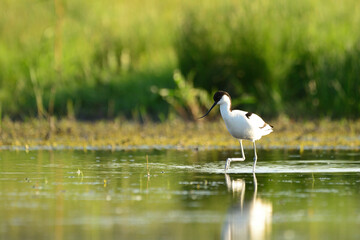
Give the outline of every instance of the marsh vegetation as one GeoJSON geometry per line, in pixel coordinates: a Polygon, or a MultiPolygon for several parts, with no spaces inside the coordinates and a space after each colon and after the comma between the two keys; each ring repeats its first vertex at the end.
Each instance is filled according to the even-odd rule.
{"type": "MultiPolygon", "coordinates": [[[[142,1],[72,1],[61,0],[36,2],[4,0],[0,11],[0,100],[3,116],[20,119],[44,115],[67,116],[83,119],[124,117],[134,119],[165,120],[178,113],[172,106],[188,107],[188,99],[179,99],[171,105],[163,95],[150,89],[177,89],[173,74],[179,71],[186,80],[193,83],[193,88],[205,89],[210,96],[217,89],[228,90],[234,99],[233,104],[268,117],[275,117],[279,114],[285,114],[291,117],[312,118],[316,117],[357,118],[360,112],[359,98],[360,94],[358,83],[360,67],[360,38],[358,28],[360,24],[360,4],[354,0],[348,0],[340,2],[331,0],[291,2],[279,0],[271,1],[211,1],[165,1],[160,0],[142,1]]],[[[186,87],[179,96],[188,96],[186,87]]]]}
{"type": "MultiPolygon", "coordinates": [[[[174,120],[161,123],[148,122],[144,123],[132,122],[122,119],[104,121],[84,122],[66,119],[60,120],[54,120],[50,123],[46,120],[32,119],[25,122],[21,122],[4,119],[1,125],[0,144],[3,149],[36,149],[40,146],[51,149],[61,148],[92,149],[92,148],[113,150],[146,148],[147,149],[157,148],[162,149],[212,149],[216,148],[229,149],[238,149],[239,143],[227,131],[223,120],[189,122],[181,120],[174,120]]],[[[343,120],[339,121],[325,120],[295,122],[283,117],[272,121],[275,131],[257,142],[259,148],[272,149],[276,148],[291,149],[348,149],[359,150],[360,142],[359,136],[360,130],[360,121],[343,120]]],[[[245,141],[243,146],[251,148],[251,144],[245,141]]]]}

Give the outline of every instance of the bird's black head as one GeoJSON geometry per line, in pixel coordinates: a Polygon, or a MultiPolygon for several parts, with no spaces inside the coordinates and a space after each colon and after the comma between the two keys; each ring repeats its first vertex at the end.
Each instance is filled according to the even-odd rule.
{"type": "Polygon", "coordinates": [[[228,96],[229,98],[230,99],[231,99],[229,94],[227,92],[223,91],[217,91],[214,95],[213,97],[214,101],[214,103],[211,108],[210,108],[206,114],[199,118],[202,118],[208,115],[209,113],[216,105],[221,99],[224,95],[228,96]]]}
{"type": "Polygon", "coordinates": [[[231,99],[230,95],[226,92],[224,91],[218,91],[214,94],[213,98],[215,103],[218,103],[223,96],[225,95],[229,97],[229,99],[231,99]]]}

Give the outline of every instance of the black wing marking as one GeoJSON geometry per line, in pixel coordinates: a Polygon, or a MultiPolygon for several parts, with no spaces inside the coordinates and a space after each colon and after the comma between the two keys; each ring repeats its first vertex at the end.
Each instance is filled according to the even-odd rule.
{"type": "Polygon", "coordinates": [[[248,112],[245,114],[248,119],[250,119],[250,116],[253,114],[250,112],[248,112]]]}

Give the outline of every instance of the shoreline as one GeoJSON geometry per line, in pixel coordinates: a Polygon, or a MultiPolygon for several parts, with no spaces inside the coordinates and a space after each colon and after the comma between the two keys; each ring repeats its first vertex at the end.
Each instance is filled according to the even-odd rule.
{"type": "MultiPolygon", "coordinates": [[[[180,120],[175,120],[162,123],[149,122],[142,124],[121,119],[87,122],[65,119],[49,121],[38,119],[32,119],[22,122],[18,122],[4,119],[1,124],[0,141],[0,150],[60,150],[64,149],[83,150],[110,150],[114,151],[131,150],[165,149],[186,150],[194,150],[198,151],[219,149],[230,150],[239,149],[238,141],[229,134],[222,120],[187,122],[180,120]]],[[[256,142],[258,149],[308,150],[360,150],[360,120],[331,120],[295,121],[282,116],[277,119],[270,121],[275,131],[256,142]]],[[[244,141],[244,149],[252,149],[251,141],[244,141]]]]}
{"type": "MultiPolygon", "coordinates": [[[[166,145],[145,145],[123,146],[93,146],[89,145],[83,146],[48,146],[44,145],[32,146],[4,146],[0,146],[0,151],[24,151],[28,152],[33,151],[60,151],[64,150],[83,151],[113,151],[111,152],[120,151],[134,151],[141,150],[139,151],[154,150],[167,150],[188,151],[190,150],[195,151],[230,150],[239,150],[239,146],[234,145],[226,147],[224,146],[188,146],[166,145]]],[[[315,146],[281,146],[283,147],[275,146],[271,146],[265,147],[259,144],[258,150],[272,150],[297,151],[301,152],[306,151],[349,151],[351,150],[356,151],[360,151],[360,146],[315,146]]],[[[244,150],[252,150],[252,147],[244,147],[244,150]]]]}

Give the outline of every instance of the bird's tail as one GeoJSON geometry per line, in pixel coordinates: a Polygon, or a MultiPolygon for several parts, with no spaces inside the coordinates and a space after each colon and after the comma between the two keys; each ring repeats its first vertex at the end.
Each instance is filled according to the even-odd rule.
{"type": "Polygon", "coordinates": [[[273,126],[270,126],[272,125],[265,123],[267,124],[263,124],[265,125],[261,128],[263,133],[263,137],[265,135],[271,134],[269,133],[273,132],[273,126]]]}

